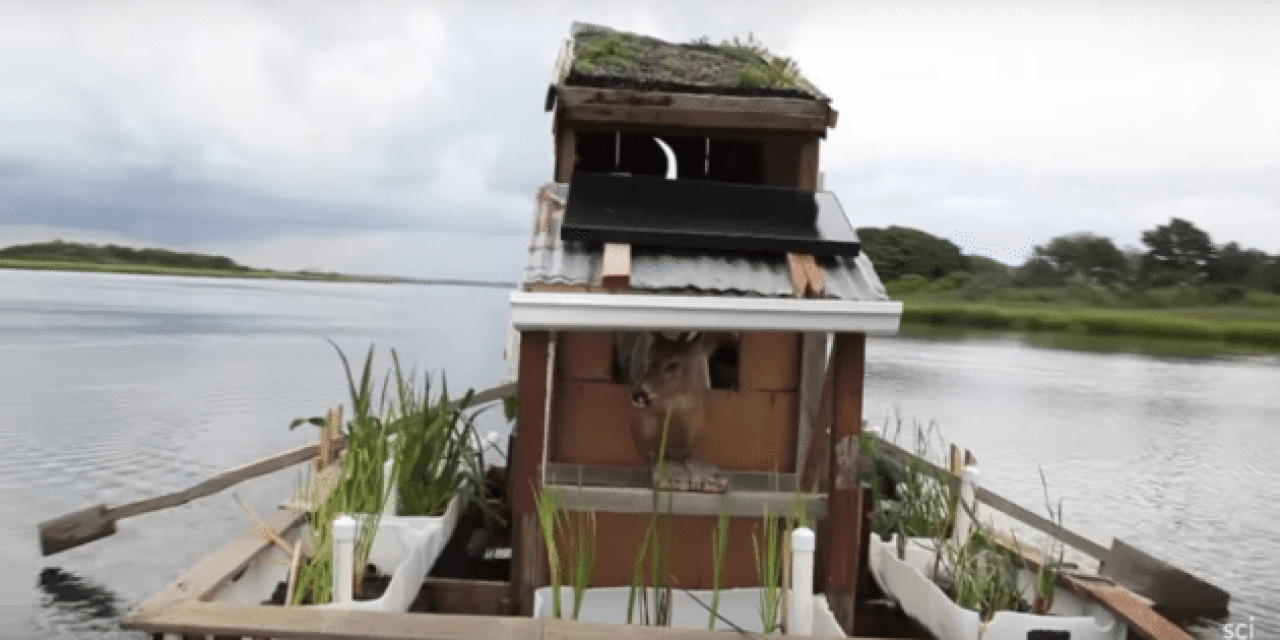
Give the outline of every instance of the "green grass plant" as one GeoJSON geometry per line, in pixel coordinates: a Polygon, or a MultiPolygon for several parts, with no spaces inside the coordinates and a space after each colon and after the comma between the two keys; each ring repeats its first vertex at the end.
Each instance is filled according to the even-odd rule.
{"type": "Polygon", "coordinates": [[[950,580],[948,594],[957,605],[978,612],[983,622],[989,622],[997,611],[1027,611],[1028,607],[1022,598],[1018,579],[1020,566],[1008,551],[996,544],[986,529],[979,527],[972,532],[963,543],[958,544],[948,541],[943,543],[950,580]]]}
{"type": "MultiPolygon", "coordinates": [[[[310,518],[315,556],[300,569],[296,602],[327,603],[332,599],[332,522],[339,514],[362,514],[356,547],[356,577],[359,584],[387,501],[392,499],[391,491],[398,486],[400,515],[438,515],[456,495],[465,494],[486,510],[484,476],[471,414],[465,414],[473,394],[469,392],[459,401],[450,401],[446,385],[439,397],[433,399],[429,379],[419,392],[413,374],[406,376],[393,350],[394,369],[382,380],[380,395],[376,393],[373,373],[374,349],[371,345],[357,381],[346,355],[331,341],[343,364],[349,387],[353,418],[342,428],[346,446],[339,477],[325,501],[314,501],[310,518]],[[391,460],[390,477],[396,480],[388,484],[385,466],[391,460]]],[[[305,423],[323,424],[323,418],[293,420],[291,429],[305,423]]]]}
{"type": "Polygon", "coordinates": [[[785,552],[783,541],[783,519],[773,514],[766,504],[763,512],[761,537],[757,537],[753,531],[753,544],[758,577],[761,582],[759,609],[763,633],[771,634],[780,630],[781,626],[784,600],[783,591],[784,556],[785,552]]]}
{"type": "Polygon", "coordinates": [[[537,505],[538,520],[548,558],[549,575],[551,591],[552,617],[556,619],[562,618],[561,577],[561,563],[556,534],[558,515],[557,501],[555,492],[544,490],[538,494],[537,505]]]}
{"type": "Polygon", "coordinates": [[[728,512],[727,494],[722,499],[715,529],[712,535],[713,563],[713,588],[708,625],[708,630],[715,630],[716,621],[719,617],[720,594],[725,560],[726,560],[730,533],[730,518],[728,512]]]}

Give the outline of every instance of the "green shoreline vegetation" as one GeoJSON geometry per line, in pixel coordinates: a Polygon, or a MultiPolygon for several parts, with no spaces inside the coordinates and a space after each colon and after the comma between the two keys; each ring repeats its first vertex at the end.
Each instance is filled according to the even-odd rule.
{"type": "Polygon", "coordinates": [[[462,284],[478,286],[511,287],[510,283],[474,280],[423,279],[388,276],[370,276],[311,271],[287,271],[253,268],[241,265],[226,257],[172,251],[164,249],[137,249],[112,245],[99,246],[55,240],[50,242],[11,246],[0,249],[0,269],[88,272],[197,277],[267,279],[384,284],[462,284]]]}
{"type": "Polygon", "coordinates": [[[962,255],[954,244],[921,231],[899,227],[858,229],[858,234],[892,298],[903,301],[903,334],[922,336],[1019,334],[1034,344],[1080,350],[1112,352],[1128,351],[1187,357],[1271,354],[1280,353],[1280,257],[1234,244],[1217,245],[1191,223],[1177,219],[1142,234],[1147,250],[1116,248],[1109,239],[1083,232],[1060,237],[1036,248],[1025,264],[1013,268],[983,257],[962,255]]]}

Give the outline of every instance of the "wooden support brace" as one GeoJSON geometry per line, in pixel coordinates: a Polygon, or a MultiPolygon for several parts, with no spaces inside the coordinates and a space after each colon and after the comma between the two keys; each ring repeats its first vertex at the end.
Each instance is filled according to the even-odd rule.
{"type": "Polygon", "coordinates": [[[829,540],[829,570],[826,590],[833,614],[846,633],[853,633],[863,539],[863,510],[860,474],[863,386],[866,334],[840,333],[835,336],[830,365],[831,413],[830,492],[828,504],[829,540]]]}
{"type": "Polygon", "coordinates": [[[822,297],[825,293],[825,280],[821,270],[818,266],[813,255],[809,254],[789,253],[788,260],[793,284],[794,292],[797,297],[822,297]]]}
{"type": "Polygon", "coordinates": [[[258,526],[262,535],[273,543],[282,550],[286,557],[292,557],[294,550],[279,534],[236,494],[233,494],[233,497],[255,522],[258,526]]]}
{"type": "Polygon", "coordinates": [[[821,270],[817,264],[816,259],[811,255],[805,254],[804,266],[808,281],[806,296],[813,298],[820,298],[825,296],[825,279],[821,270]]]}
{"type": "Polygon", "coordinates": [[[628,288],[631,274],[631,244],[607,243],[604,247],[602,275],[602,286],[608,290],[624,290],[628,288]]]}

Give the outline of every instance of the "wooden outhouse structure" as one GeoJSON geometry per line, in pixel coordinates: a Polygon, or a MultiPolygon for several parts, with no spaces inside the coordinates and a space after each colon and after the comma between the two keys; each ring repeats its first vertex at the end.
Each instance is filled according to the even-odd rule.
{"type": "Polygon", "coordinates": [[[519,418],[511,449],[509,483],[513,520],[511,599],[518,614],[531,612],[535,589],[548,584],[546,558],[536,513],[540,492],[556,491],[561,508],[592,512],[596,523],[594,586],[628,586],[652,513],[652,477],[628,430],[635,411],[620,372],[619,332],[712,331],[736,334],[734,383],[707,390],[706,421],[693,456],[714,464],[729,476],[727,493],[671,492],[671,577],[681,588],[710,588],[713,570],[712,533],[720,513],[730,514],[730,543],[722,587],[759,586],[753,548],[766,506],[776,515],[803,505],[818,527],[818,592],[825,593],[838,620],[851,633],[860,562],[865,549],[864,504],[857,467],[867,335],[897,332],[902,304],[889,300],[869,260],[857,250],[849,222],[832,194],[821,192],[820,145],[838,118],[830,102],[785,61],[772,59],[761,85],[726,46],[670,44],[589,25],[576,25],[559,56],[545,106],[554,113],[555,157],[553,181],[538,192],[529,257],[518,291],[511,295],[512,325],[518,335],[519,418]]]}

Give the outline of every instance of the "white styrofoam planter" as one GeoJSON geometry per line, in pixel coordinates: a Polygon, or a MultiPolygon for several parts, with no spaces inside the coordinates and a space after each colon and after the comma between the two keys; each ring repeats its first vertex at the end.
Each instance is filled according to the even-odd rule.
{"type": "MultiPolygon", "coordinates": [[[[383,573],[391,575],[391,579],[384,594],[378,599],[330,603],[319,607],[347,610],[406,612],[418,594],[425,578],[451,537],[464,506],[462,498],[455,496],[449,503],[444,514],[440,516],[403,516],[381,515],[377,531],[367,562],[373,564],[383,573]]],[[[357,519],[369,516],[359,515],[357,519]]]]}
{"type": "MultiPolygon", "coordinates": [[[[630,587],[593,587],[586,590],[579,620],[615,624],[625,624],[630,593],[630,587]]],[[[721,589],[718,614],[747,631],[760,634],[762,626],[759,610],[760,588],[743,588],[739,589],[721,589]]],[[[672,593],[672,627],[691,629],[707,629],[710,615],[708,609],[694,601],[693,596],[709,607],[714,593],[710,590],[691,590],[692,596],[676,588],[672,593]]],[[[814,635],[845,636],[830,611],[825,597],[816,594],[813,598],[813,631],[814,635]]],[[[552,618],[552,587],[543,587],[535,591],[534,618],[552,618]]],[[[571,618],[573,605],[573,587],[561,585],[562,617],[571,618]]],[[[731,630],[731,626],[717,620],[716,630],[731,630]]],[[[638,602],[636,608],[636,620],[640,615],[638,602]]]]}
{"type": "MultiPolygon", "coordinates": [[[[385,573],[390,571],[392,579],[381,599],[319,606],[349,610],[407,611],[428,573],[455,529],[457,521],[466,505],[461,498],[455,497],[441,516],[381,516],[379,531],[370,552],[369,561],[385,573]]],[[[244,573],[215,592],[211,599],[215,601],[258,604],[269,598],[280,582],[287,580],[290,559],[273,545],[249,565],[244,573]]],[[[291,543],[303,539],[305,548],[309,548],[310,528],[304,525],[293,529],[286,538],[291,543]]]]}
{"type": "MultiPolygon", "coordinates": [[[[887,542],[881,541],[878,536],[872,536],[869,560],[873,576],[882,589],[897,601],[905,613],[918,621],[937,637],[953,640],[1025,640],[1032,631],[1068,632],[1071,640],[1124,640],[1128,628],[1100,604],[1079,598],[1074,593],[1058,590],[1048,616],[1004,611],[997,612],[989,623],[983,625],[978,613],[956,605],[932,580],[935,559],[934,540],[915,538],[907,540],[904,559],[898,559],[896,537],[887,542]]],[[[1029,600],[1034,596],[1033,576],[1024,570],[1019,578],[1024,596],[1029,600]]]]}

